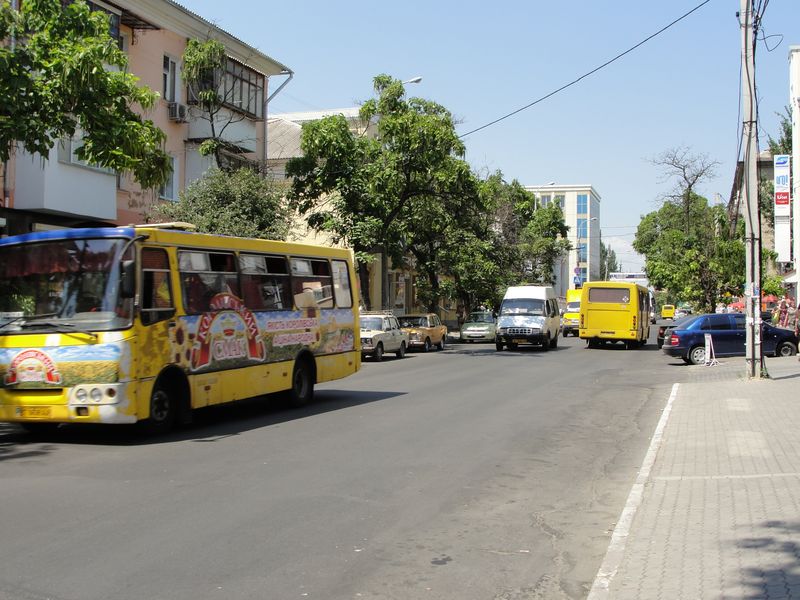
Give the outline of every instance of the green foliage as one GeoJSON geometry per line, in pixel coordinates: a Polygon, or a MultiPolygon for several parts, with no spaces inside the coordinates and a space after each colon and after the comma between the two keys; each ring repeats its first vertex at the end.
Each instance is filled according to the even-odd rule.
{"type": "Polygon", "coordinates": [[[522,231],[520,248],[521,256],[524,264],[523,269],[526,281],[534,283],[553,284],[555,280],[554,273],[554,266],[557,259],[562,256],[572,248],[570,242],[566,239],[569,229],[564,220],[563,212],[557,204],[552,203],[545,207],[539,207],[533,214],[532,218],[524,227],[522,231]]]}
{"type": "Polygon", "coordinates": [[[712,313],[720,297],[725,291],[735,295],[741,295],[744,283],[744,256],[743,227],[741,222],[733,237],[729,236],[727,211],[722,206],[709,206],[705,198],[692,194],[688,204],[682,200],[678,203],[666,202],[659,210],[644,216],[639,225],[633,247],[646,258],[646,270],[650,283],[655,287],[666,291],[669,298],[674,302],[681,301],[688,302],[712,313]]]}
{"type": "Polygon", "coordinates": [[[219,93],[218,76],[225,64],[226,60],[225,47],[220,41],[210,39],[203,42],[190,38],[184,51],[182,62],[182,77],[189,87],[194,97],[205,110],[212,111],[219,108],[224,100],[219,93]]]}
{"type": "Polygon", "coordinates": [[[786,105],[784,114],[776,113],[780,122],[780,134],[777,140],[768,135],[768,143],[770,151],[773,155],[792,154],[792,120],[790,107],[786,105]]]}
{"type": "Polygon", "coordinates": [[[0,37],[6,42],[0,48],[0,160],[7,160],[16,141],[29,153],[37,153],[46,158],[58,139],[83,132],[83,145],[77,153],[82,160],[121,172],[131,172],[143,188],[156,187],[168,179],[171,167],[169,156],[162,150],[166,135],[149,120],[144,119],[131,109],[136,105],[146,110],[154,106],[159,96],[147,88],[138,86],[138,78],[126,72],[126,58],[110,35],[107,15],[101,11],[93,12],[81,1],[63,5],[59,0],[24,0],[19,10],[14,10],[6,0],[0,4],[0,37]],[[12,36],[16,43],[8,43],[12,36]]]}
{"type": "Polygon", "coordinates": [[[291,214],[285,205],[280,188],[272,182],[247,169],[230,172],[212,169],[202,178],[189,185],[177,203],[159,205],[151,216],[149,221],[183,221],[193,223],[202,232],[236,236],[282,240],[286,238],[291,225],[291,214]]]}
{"type": "Polygon", "coordinates": [[[218,168],[228,171],[234,171],[240,167],[240,162],[226,159],[225,151],[235,154],[241,152],[236,144],[226,139],[223,134],[230,124],[242,120],[240,116],[224,115],[225,103],[234,103],[234,98],[224,93],[232,94],[230,85],[227,90],[222,84],[226,66],[227,58],[224,45],[213,38],[203,41],[189,39],[182,58],[182,76],[188,87],[190,95],[196,103],[190,106],[193,115],[208,121],[209,137],[202,142],[198,149],[200,155],[213,157],[218,168]]]}
{"type": "Polygon", "coordinates": [[[615,252],[611,247],[604,244],[601,238],[600,247],[600,280],[608,280],[609,274],[621,270],[615,252]]]}
{"type": "Polygon", "coordinates": [[[335,240],[353,247],[358,259],[380,250],[395,265],[401,264],[408,252],[416,258],[416,270],[428,281],[419,288],[429,308],[433,308],[441,294],[439,278],[442,256],[453,229],[458,229],[457,218],[470,211],[477,198],[477,185],[466,163],[460,159],[465,148],[456,134],[452,117],[443,106],[418,98],[406,99],[403,83],[384,74],[374,78],[375,97],[362,104],[360,115],[363,124],[370,124],[370,136],[352,133],[344,116],[333,116],[303,125],[301,146],[304,156],[289,161],[286,174],[293,179],[289,196],[293,206],[304,216],[312,229],[328,232],[335,240]]]}
{"type": "Polygon", "coordinates": [[[780,298],[782,296],[786,293],[786,289],[784,286],[783,278],[779,275],[772,275],[765,279],[762,284],[762,295],[773,295],[780,298]]]}

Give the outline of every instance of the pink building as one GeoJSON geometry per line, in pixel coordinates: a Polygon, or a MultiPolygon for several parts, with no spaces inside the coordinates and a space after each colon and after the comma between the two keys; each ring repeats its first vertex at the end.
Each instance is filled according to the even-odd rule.
{"type": "Polygon", "coordinates": [[[189,91],[181,79],[181,58],[188,40],[216,39],[225,46],[228,59],[225,73],[220,73],[221,93],[227,101],[215,120],[218,125],[227,124],[221,136],[228,144],[229,151],[225,159],[235,163],[266,163],[266,122],[268,102],[293,76],[290,69],[171,0],[94,0],[86,4],[109,14],[111,32],[128,55],[130,72],[139,77],[142,83],[161,94],[161,98],[147,116],[167,134],[166,150],[173,159],[172,179],[160,189],[142,189],[130,177],[82,163],[76,157],[74,151],[80,144],[80,135],[56,145],[47,159],[18,150],[3,170],[3,196],[0,208],[0,235],[11,235],[50,228],[140,223],[154,203],[176,201],[187,184],[201,177],[212,164],[212,159],[200,156],[198,146],[211,135],[211,121],[192,102],[189,91]],[[270,81],[277,76],[277,85],[270,81]]]}

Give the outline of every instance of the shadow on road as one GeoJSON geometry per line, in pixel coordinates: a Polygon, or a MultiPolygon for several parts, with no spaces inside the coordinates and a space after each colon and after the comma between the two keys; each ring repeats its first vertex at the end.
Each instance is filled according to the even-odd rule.
{"type": "Polygon", "coordinates": [[[193,412],[193,423],[168,434],[159,436],[147,436],[137,425],[65,424],[52,431],[32,434],[13,424],[0,424],[0,461],[31,458],[48,454],[57,448],[53,444],[78,444],[120,446],[158,444],[178,441],[211,442],[252,430],[400,396],[403,392],[330,390],[316,390],[314,402],[300,408],[286,408],[282,395],[278,394],[248,399],[228,404],[200,409],[193,412]]]}

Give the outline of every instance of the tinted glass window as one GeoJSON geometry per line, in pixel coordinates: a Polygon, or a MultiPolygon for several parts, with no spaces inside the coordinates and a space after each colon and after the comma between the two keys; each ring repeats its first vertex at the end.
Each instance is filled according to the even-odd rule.
{"type": "Polygon", "coordinates": [[[291,309],[291,299],[287,262],[284,257],[241,254],[239,258],[242,286],[242,297],[247,307],[253,310],[291,309]]]}
{"type": "Polygon", "coordinates": [[[589,302],[609,303],[626,304],[630,303],[630,290],[617,288],[605,288],[593,287],[589,289],[589,302]]]}

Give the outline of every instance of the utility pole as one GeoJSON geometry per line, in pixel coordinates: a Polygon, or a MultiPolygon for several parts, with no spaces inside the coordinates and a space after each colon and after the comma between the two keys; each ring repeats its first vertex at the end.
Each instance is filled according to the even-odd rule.
{"type": "Polygon", "coordinates": [[[762,377],[763,361],[761,349],[761,267],[760,214],[758,198],[757,163],[757,142],[756,138],[757,122],[755,104],[754,33],[757,26],[751,0],[741,0],[739,16],[742,36],[742,67],[743,145],[744,151],[742,192],[745,202],[745,227],[746,273],[745,296],[746,318],[746,363],[748,377],[758,379],[762,377]]]}
{"type": "Polygon", "coordinates": [[[792,120],[792,155],[791,162],[792,186],[792,216],[793,250],[792,258],[795,273],[794,284],[795,301],[800,300],[800,45],[790,46],[789,60],[790,64],[790,101],[792,120]]]}

